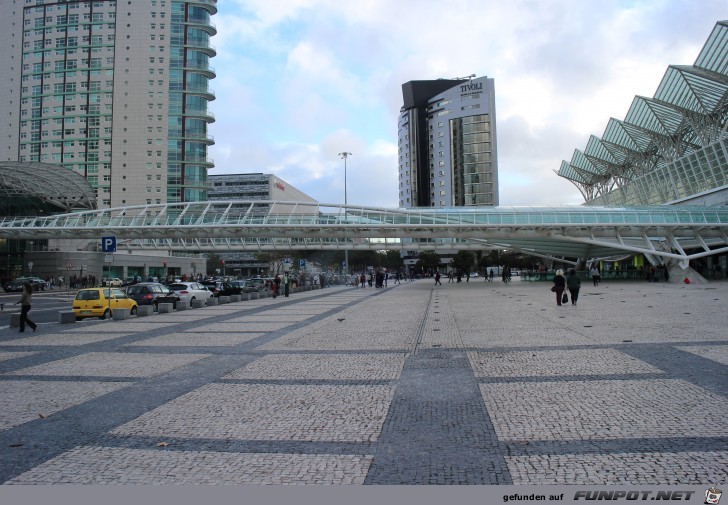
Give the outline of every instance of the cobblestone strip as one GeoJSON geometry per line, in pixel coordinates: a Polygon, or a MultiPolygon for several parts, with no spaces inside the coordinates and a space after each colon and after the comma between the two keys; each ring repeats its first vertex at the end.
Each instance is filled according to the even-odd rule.
{"type": "Polygon", "coordinates": [[[427,318],[443,312],[444,304],[436,303],[439,297],[431,296],[418,337],[416,351],[408,356],[377,446],[365,484],[511,484],[511,478],[493,426],[489,418],[472,370],[464,352],[450,349],[426,349],[421,347],[423,333],[427,327],[427,318]]]}
{"type": "MultiPolygon", "coordinates": [[[[696,354],[689,351],[690,347],[683,344],[678,346],[662,344],[637,344],[633,345],[617,347],[620,351],[663,370],[669,377],[684,380],[713,393],[728,398],[728,389],[726,385],[728,381],[728,365],[696,354]]],[[[697,344],[696,349],[703,348],[697,344]]]]}
{"type": "Polygon", "coordinates": [[[692,452],[709,452],[715,450],[726,450],[728,446],[728,437],[715,436],[679,437],[658,437],[628,438],[604,440],[544,440],[510,441],[501,443],[503,449],[507,456],[526,456],[594,454],[645,453],[692,452]]]}

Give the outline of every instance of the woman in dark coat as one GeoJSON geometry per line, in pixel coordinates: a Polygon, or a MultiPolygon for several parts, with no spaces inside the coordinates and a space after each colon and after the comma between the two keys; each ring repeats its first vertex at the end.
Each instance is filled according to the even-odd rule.
{"type": "Polygon", "coordinates": [[[556,294],[557,305],[560,306],[562,305],[562,296],[564,291],[566,287],[566,282],[562,270],[558,270],[555,275],[553,281],[554,285],[552,289],[556,294]]]}

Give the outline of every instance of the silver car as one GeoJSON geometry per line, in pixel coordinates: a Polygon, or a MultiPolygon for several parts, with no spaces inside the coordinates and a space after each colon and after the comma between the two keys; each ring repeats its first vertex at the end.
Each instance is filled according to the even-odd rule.
{"type": "Polygon", "coordinates": [[[189,306],[191,306],[191,301],[197,299],[205,300],[214,296],[212,292],[203,285],[197,282],[180,282],[171,284],[168,287],[179,294],[180,300],[181,303],[185,303],[189,306]]]}

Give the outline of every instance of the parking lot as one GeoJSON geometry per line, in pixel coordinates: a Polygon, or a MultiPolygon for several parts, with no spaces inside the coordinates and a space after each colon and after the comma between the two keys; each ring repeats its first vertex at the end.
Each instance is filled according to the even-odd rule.
{"type": "Polygon", "coordinates": [[[0,329],[0,482],[7,484],[592,484],[722,484],[728,478],[728,335],[725,304],[728,299],[728,281],[697,285],[625,282],[583,287],[579,305],[557,307],[547,284],[520,282],[505,283],[473,280],[434,287],[432,280],[408,282],[382,289],[337,287],[294,293],[288,298],[263,298],[124,320],[41,325],[37,334],[19,334],[11,328],[0,329]]]}

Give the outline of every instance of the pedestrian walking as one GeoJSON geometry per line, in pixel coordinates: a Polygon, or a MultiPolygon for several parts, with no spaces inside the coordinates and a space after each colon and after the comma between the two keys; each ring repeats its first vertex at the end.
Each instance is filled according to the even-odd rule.
{"type": "Polygon", "coordinates": [[[562,296],[564,291],[566,287],[566,282],[562,270],[557,270],[553,280],[554,286],[552,286],[551,291],[556,293],[557,306],[562,306],[562,296]]]}
{"type": "Polygon", "coordinates": [[[577,302],[581,285],[581,282],[574,269],[570,269],[566,280],[566,284],[571,296],[572,305],[577,305],[577,302]]]}
{"type": "Polygon", "coordinates": [[[492,282],[494,278],[494,270],[491,268],[489,272],[489,281],[492,282]]]}
{"type": "Polygon", "coordinates": [[[272,296],[274,298],[278,297],[281,281],[280,275],[276,275],[273,282],[271,286],[272,296]]]}
{"type": "Polygon", "coordinates": [[[590,269],[590,273],[592,277],[593,283],[594,286],[598,286],[600,281],[600,273],[596,265],[594,264],[593,264],[590,269]]]}
{"type": "Polygon", "coordinates": [[[26,324],[32,328],[34,333],[36,330],[38,325],[28,318],[28,314],[31,309],[31,305],[33,289],[31,283],[25,283],[23,286],[23,291],[20,300],[16,304],[21,304],[20,325],[19,332],[24,332],[26,324]]]}
{"type": "Polygon", "coordinates": [[[441,276],[438,270],[435,275],[435,285],[442,285],[440,281],[441,276]]]}

